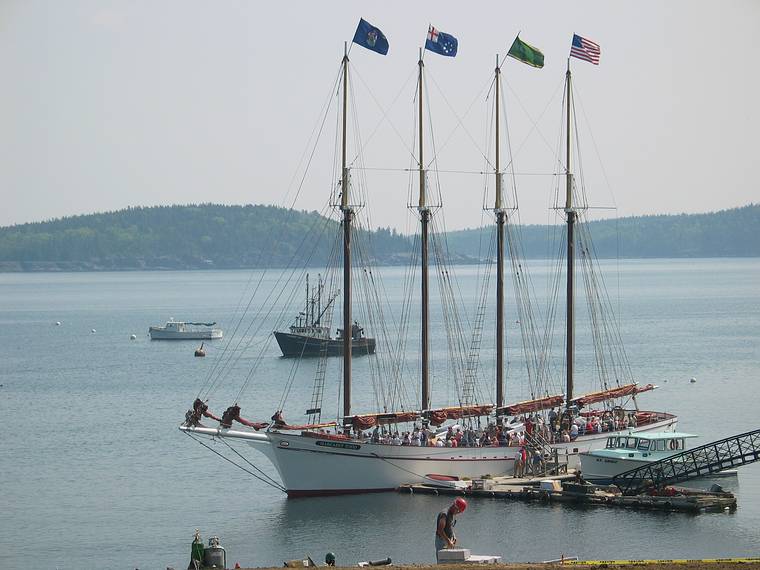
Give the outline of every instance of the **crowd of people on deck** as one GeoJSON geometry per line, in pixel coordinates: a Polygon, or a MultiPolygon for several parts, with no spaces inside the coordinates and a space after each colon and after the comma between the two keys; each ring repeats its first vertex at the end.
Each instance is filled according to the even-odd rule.
{"type": "Polygon", "coordinates": [[[366,441],[370,443],[405,446],[430,447],[447,447],[451,448],[462,447],[514,446],[524,444],[525,432],[512,430],[505,426],[490,423],[483,429],[471,427],[451,426],[444,432],[435,432],[429,425],[415,426],[413,430],[406,432],[392,431],[377,427],[371,432],[357,432],[357,438],[361,441],[366,441]]]}
{"type": "Polygon", "coordinates": [[[514,419],[513,423],[501,425],[491,422],[484,428],[449,426],[445,432],[436,432],[428,424],[416,425],[412,431],[401,432],[378,426],[367,432],[357,430],[355,436],[358,440],[378,444],[406,446],[439,447],[508,447],[525,445],[526,440],[541,440],[549,444],[574,441],[578,437],[583,435],[623,430],[637,427],[637,413],[619,409],[581,414],[576,410],[567,410],[551,409],[546,418],[539,414],[524,415],[514,419]]]}
{"type": "Polygon", "coordinates": [[[525,429],[528,434],[536,433],[549,443],[572,442],[579,436],[591,434],[623,430],[636,427],[638,422],[635,412],[618,408],[601,412],[589,412],[582,414],[572,408],[561,412],[559,410],[551,409],[546,419],[539,415],[531,415],[525,418],[525,429]]]}

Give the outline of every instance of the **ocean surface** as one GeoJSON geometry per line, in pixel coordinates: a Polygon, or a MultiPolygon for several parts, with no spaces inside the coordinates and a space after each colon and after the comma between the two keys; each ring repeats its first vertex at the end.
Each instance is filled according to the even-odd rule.
{"type": "MultiPolygon", "coordinates": [[[[276,344],[266,342],[276,326],[286,324],[302,308],[303,284],[282,287],[279,272],[201,271],[50,274],[0,274],[0,409],[5,427],[0,443],[0,568],[186,568],[194,530],[221,537],[230,566],[280,566],[283,560],[308,556],[321,561],[328,550],[336,553],[340,565],[389,556],[396,562],[427,563],[434,561],[433,537],[435,514],[448,505],[450,498],[389,493],[376,495],[291,500],[189,439],[176,428],[234,338],[243,338],[248,348],[238,352],[224,383],[211,393],[210,406],[218,413],[233,402],[244,382],[247,386],[240,397],[244,418],[268,420],[287,389],[286,418],[297,423],[310,402],[316,360],[297,364],[280,357],[276,344]],[[225,331],[225,340],[208,343],[206,359],[192,357],[198,343],[149,341],[147,328],[170,319],[216,321],[225,331]],[[261,365],[250,373],[261,350],[261,365]]],[[[608,261],[601,264],[612,307],[618,312],[627,354],[637,381],[658,383],[660,388],[639,398],[640,407],[679,415],[679,430],[700,434],[700,443],[757,428],[760,423],[760,259],[608,261]]],[[[540,561],[571,554],[586,559],[760,556],[760,464],[740,468],[738,478],[721,480],[739,497],[737,511],[691,515],[472,499],[456,528],[460,543],[477,553],[501,555],[507,561],[540,561]]],[[[433,309],[433,403],[444,404],[452,394],[444,323],[439,310],[433,309]]],[[[384,268],[375,272],[382,280],[386,323],[398,322],[407,288],[404,268],[384,268]]],[[[355,359],[354,411],[372,411],[375,394],[369,369],[379,356],[355,359]]],[[[454,267],[464,323],[472,319],[481,275],[476,267],[454,267]]],[[[508,318],[508,401],[523,400],[516,322],[508,318]]],[[[410,397],[415,397],[418,309],[410,311],[407,361],[410,397]]],[[[578,385],[592,373],[590,343],[580,335],[588,317],[579,307],[578,385]]],[[[535,307],[545,307],[550,263],[529,262],[536,294],[535,307]]],[[[331,361],[326,377],[324,409],[338,411],[339,362],[331,361]]],[[[493,376],[493,319],[486,318],[481,355],[482,376],[493,376]]],[[[251,452],[248,459],[273,474],[264,457],[251,452]]],[[[380,322],[356,310],[363,324],[380,322]]]]}

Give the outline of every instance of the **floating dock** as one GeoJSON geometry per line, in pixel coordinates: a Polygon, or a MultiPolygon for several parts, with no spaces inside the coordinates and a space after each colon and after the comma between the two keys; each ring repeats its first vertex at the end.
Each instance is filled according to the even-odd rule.
{"type": "Polygon", "coordinates": [[[507,477],[499,477],[483,480],[474,480],[468,487],[425,484],[406,484],[399,487],[398,492],[460,496],[555,503],[563,503],[669,511],[692,512],[731,510],[736,508],[737,504],[736,498],[732,493],[700,491],[682,488],[669,488],[669,493],[656,495],[644,494],[625,496],[613,487],[571,482],[576,478],[571,474],[530,479],[518,479],[507,477]]]}

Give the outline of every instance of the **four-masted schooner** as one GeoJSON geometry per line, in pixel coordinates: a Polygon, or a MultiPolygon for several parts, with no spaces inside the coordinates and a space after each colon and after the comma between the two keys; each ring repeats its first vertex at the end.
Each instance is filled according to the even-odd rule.
{"type": "MultiPolygon", "coordinates": [[[[566,171],[568,199],[565,210],[568,224],[567,349],[567,394],[544,395],[512,405],[504,404],[504,227],[509,221],[503,198],[499,153],[499,129],[500,65],[495,68],[496,102],[496,158],[495,162],[496,196],[494,208],[497,238],[496,401],[483,403],[463,402],[456,406],[431,409],[430,376],[428,233],[433,212],[428,199],[423,140],[423,90],[424,61],[420,50],[417,84],[419,140],[418,157],[419,192],[417,210],[420,225],[421,375],[419,409],[357,414],[352,409],[352,345],[350,335],[343,335],[342,415],[335,421],[296,425],[286,423],[281,412],[275,413],[271,422],[251,422],[240,417],[240,408],[236,402],[220,419],[213,415],[205,402],[197,399],[180,429],[189,435],[244,441],[263,453],[273,464],[282,482],[282,489],[290,496],[325,495],[393,490],[403,483],[421,483],[446,478],[479,478],[485,475],[511,474],[522,439],[517,438],[486,446],[437,447],[413,445],[388,445],[364,438],[364,430],[401,425],[441,426],[480,418],[509,436],[524,432],[523,418],[565,405],[564,418],[571,421],[581,407],[616,398],[629,397],[652,388],[628,384],[574,399],[572,374],[573,362],[573,226],[576,216],[572,201],[572,175],[570,169],[570,71],[567,75],[568,143],[566,171]],[[205,427],[200,423],[204,417],[220,422],[219,427],[205,427]]],[[[349,60],[347,48],[341,61],[342,95],[340,208],[343,239],[343,330],[350,330],[352,323],[352,228],[355,213],[351,201],[350,169],[346,160],[349,60]]],[[[581,435],[569,442],[542,441],[534,445],[542,453],[553,448],[564,454],[573,454],[604,446],[608,432],[581,435]]],[[[379,53],[387,52],[387,41],[380,31],[361,19],[354,41],[379,53]]],[[[661,430],[674,426],[676,419],[671,415],[653,412],[639,413],[640,420],[637,430],[661,430]]],[[[449,42],[428,48],[443,55],[456,54],[456,40],[431,28],[427,42],[449,42]]]]}

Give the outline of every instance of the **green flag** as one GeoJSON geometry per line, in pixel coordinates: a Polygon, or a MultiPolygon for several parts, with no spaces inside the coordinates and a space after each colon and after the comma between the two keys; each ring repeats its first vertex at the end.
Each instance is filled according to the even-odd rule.
{"type": "Polygon", "coordinates": [[[541,68],[544,66],[544,56],[541,51],[521,40],[518,35],[515,39],[507,55],[534,67],[541,68]]]}

